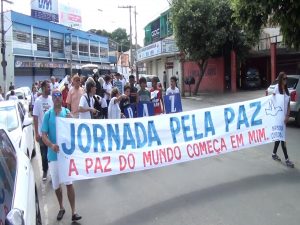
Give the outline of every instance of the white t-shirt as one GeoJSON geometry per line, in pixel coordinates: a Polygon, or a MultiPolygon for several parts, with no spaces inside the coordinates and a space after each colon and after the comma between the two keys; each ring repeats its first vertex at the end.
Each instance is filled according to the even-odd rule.
{"type": "Polygon", "coordinates": [[[101,108],[106,108],[107,106],[107,100],[106,102],[105,98],[101,98],[101,102],[100,102],[101,104],[101,108]]]}
{"type": "Polygon", "coordinates": [[[166,95],[170,95],[178,93],[180,93],[179,89],[176,87],[174,88],[176,89],[172,89],[170,86],[168,89],[167,87],[166,95]]]}
{"type": "Polygon", "coordinates": [[[52,93],[52,90],[59,88],[59,84],[60,83],[56,82],[53,84],[51,81],[50,85],[50,89],[52,93]]]}
{"type": "Polygon", "coordinates": [[[18,100],[18,97],[14,95],[10,95],[9,98],[9,100],[18,100]]]}
{"type": "MultiPolygon", "coordinates": [[[[79,107],[81,107],[85,109],[92,108],[94,108],[94,99],[93,97],[89,97],[90,103],[90,107],[89,105],[87,99],[88,101],[88,97],[86,93],[85,94],[81,96],[79,104],[79,107]]],[[[79,112],[79,119],[91,119],[91,112],[89,111],[85,112],[79,112]]]]}
{"type": "Polygon", "coordinates": [[[121,111],[119,105],[119,104],[117,101],[115,104],[115,99],[116,101],[117,97],[113,97],[110,101],[108,108],[108,119],[120,119],[121,117],[121,111]]]}
{"type": "MultiPolygon", "coordinates": [[[[287,115],[289,100],[290,102],[290,96],[288,96],[285,92],[285,90],[283,90],[284,96],[284,110],[285,116],[287,115]]],[[[278,84],[277,84],[274,89],[273,93],[276,94],[280,94],[279,89],[279,88],[278,84]]]]}
{"type": "Polygon", "coordinates": [[[41,130],[42,124],[45,112],[49,110],[53,105],[52,97],[50,95],[46,98],[42,97],[44,96],[39,96],[35,101],[33,111],[33,116],[37,116],[38,118],[38,127],[39,135],[43,134],[41,132],[41,130]]]}
{"type": "Polygon", "coordinates": [[[106,81],[103,85],[103,89],[107,91],[109,94],[105,93],[104,97],[106,100],[110,100],[110,95],[112,88],[112,84],[109,82],[107,85],[106,81]]]}

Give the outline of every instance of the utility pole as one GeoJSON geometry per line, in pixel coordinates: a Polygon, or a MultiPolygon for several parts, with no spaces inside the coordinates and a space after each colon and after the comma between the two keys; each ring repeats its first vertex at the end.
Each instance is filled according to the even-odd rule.
{"type": "Polygon", "coordinates": [[[4,90],[4,94],[7,91],[6,76],[7,75],[6,72],[7,63],[6,58],[6,51],[5,35],[6,31],[4,29],[4,13],[3,2],[6,2],[10,4],[12,4],[14,3],[8,0],[1,0],[1,49],[2,59],[1,63],[3,70],[3,74],[4,90]]]}
{"type": "Polygon", "coordinates": [[[129,6],[118,6],[118,8],[129,8],[129,12],[130,26],[130,61],[131,73],[132,75],[133,61],[132,46],[132,31],[131,16],[131,8],[133,8],[136,6],[127,5],[129,6]]]}
{"type": "Polygon", "coordinates": [[[136,73],[136,79],[138,82],[139,78],[138,68],[137,59],[137,21],[136,16],[137,18],[136,6],[134,6],[135,22],[135,57],[136,73]]]}

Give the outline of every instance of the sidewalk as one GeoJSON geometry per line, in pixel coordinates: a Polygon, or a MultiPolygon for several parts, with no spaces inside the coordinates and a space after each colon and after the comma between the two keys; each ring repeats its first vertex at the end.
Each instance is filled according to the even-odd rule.
{"type": "Polygon", "coordinates": [[[243,101],[251,99],[253,99],[265,96],[265,91],[266,90],[263,89],[259,90],[240,90],[234,93],[229,92],[221,93],[199,93],[195,96],[191,95],[193,96],[190,97],[188,92],[185,93],[185,97],[182,97],[182,99],[187,99],[199,101],[208,101],[212,100],[217,101],[224,102],[224,104],[229,103],[226,101],[230,100],[232,102],[236,102],[243,101]]]}

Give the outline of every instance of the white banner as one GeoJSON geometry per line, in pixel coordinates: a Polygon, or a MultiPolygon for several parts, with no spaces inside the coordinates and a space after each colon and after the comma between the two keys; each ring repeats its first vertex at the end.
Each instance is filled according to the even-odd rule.
{"type": "Polygon", "coordinates": [[[285,140],[283,97],[280,95],[272,96],[226,105],[180,113],[141,118],[112,120],[84,120],[61,118],[57,118],[56,124],[57,140],[60,150],[58,157],[60,169],[60,178],[61,182],[106,176],[155,168],[213,156],[243,149],[271,142],[275,140],[285,140]]]}

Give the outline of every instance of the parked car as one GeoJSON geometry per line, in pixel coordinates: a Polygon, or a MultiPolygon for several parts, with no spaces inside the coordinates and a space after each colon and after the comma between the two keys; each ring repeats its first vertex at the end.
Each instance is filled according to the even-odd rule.
{"type": "Polygon", "coordinates": [[[249,68],[246,73],[242,78],[242,87],[248,89],[256,88],[260,88],[262,83],[259,71],[257,69],[253,68],[249,68]]]}
{"type": "MultiPolygon", "coordinates": [[[[161,88],[162,88],[162,86],[158,76],[157,75],[153,75],[141,74],[140,77],[145,77],[147,82],[147,86],[146,88],[150,91],[152,87],[152,81],[153,77],[157,77],[158,79],[158,87],[161,88]]],[[[140,85],[138,84],[135,86],[139,89],[140,89],[140,85]]]]}
{"type": "Polygon", "coordinates": [[[29,115],[27,111],[26,112],[22,103],[18,101],[2,101],[0,104],[0,126],[4,127],[12,136],[13,142],[17,144],[20,149],[31,159],[35,154],[35,144],[33,132],[33,120],[29,115]]]}
{"type": "MultiPolygon", "coordinates": [[[[31,93],[29,98],[27,95],[27,91],[22,88],[16,88],[18,89],[14,89],[15,94],[20,102],[21,102],[26,110],[27,111],[29,111],[29,105],[31,98],[31,93]]],[[[5,100],[9,100],[10,94],[11,96],[11,91],[8,91],[6,94],[5,100]]]]}
{"type": "Polygon", "coordinates": [[[40,211],[38,198],[35,184],[34,173],[31,163],[27,156],[15,145],[13,144],[10,133],[4,129],[0,128],[0,224],[15,225],[15,224],[26,225],[40,225],[42,224],[40,211]]]}
{"type": "MultiPolygon", "coordinates": [[[[300,128],[300,75],[287,75],[287,85],[290,95],[290,117],[296,118],[295,119],[296,123],[300,128]]],[[[266,91],[266,95],[274,94],[273,93],[274,89],[276,84],[278,84],[278,80],[276,79],[269,87],[266,91]]]]}

